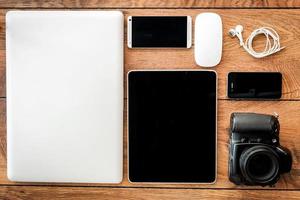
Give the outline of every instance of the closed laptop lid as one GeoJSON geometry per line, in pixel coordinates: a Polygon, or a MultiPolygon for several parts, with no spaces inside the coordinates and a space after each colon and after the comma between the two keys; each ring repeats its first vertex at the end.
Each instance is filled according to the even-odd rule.
{"type": "Polygon", "coordinates": [[[95,182],[116,183],[122,181],[123,95],[123,16],[121,12],[113,11],[9,11],[6,16],[7,94],[7,162],[8,178],[13,181],[48,182],[95,182]]]}

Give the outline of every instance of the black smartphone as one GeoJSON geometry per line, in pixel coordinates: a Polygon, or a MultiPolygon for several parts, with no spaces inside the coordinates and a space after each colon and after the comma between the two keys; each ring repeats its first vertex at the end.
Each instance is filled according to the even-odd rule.
{"type": "Polygon", "coordinates": [[[127,21],[128,27],[127,26],[128,47],[131,48],[139,47],[142,48],[158,48],[162,47],[171,48],[191,48],[192,39],[191,34],[192,30],[192,20],[190,16],[129,16],[127,21]]]}
{"type": "Polygon", "coordinates": [[[230,72],[228,75],[228,79],[227,94],[229,98],[235,98],[264,99],[279,99],[282,94],[282,74],[279,72],[230,72]]]}

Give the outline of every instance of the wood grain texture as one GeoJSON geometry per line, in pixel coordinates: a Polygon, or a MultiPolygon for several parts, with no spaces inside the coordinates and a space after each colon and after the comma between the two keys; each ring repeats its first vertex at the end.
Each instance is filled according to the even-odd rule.
{"type": "MultiPolygon", "coordinates": [[[[231,1],[223,0],[204,0],[200,1],[192,0],[188,1],[182,0],[174,1],[168,0],[164,1],[156,0],[149,1],[95,0],[33,0],[0,0],[0,27],[0,199],[119,199],[229,199],[233,200],[238,199],[288,199],[300,199],[300,78],[300,9],[189,9],[202,7],[217,8],[274,8],[279,7],[300,8],[300,0],[259,0],[255,1],[243,0],[235,0],[231,1]],[[194,21],[197,14],[208,11],[217,13],[222,16],[224,29],[224,48],[222,61],[218,67],[214,68],[217,72],[219,81],[218,102],[218,172],[216,184],[211,185],[191,184],[143,184],[129,183],[127,171],[127,123],[126,96],[124,108],[124,168],[123,183],[115,185],[108,184],[18,183],[8,181],[6,177],[6,151],[5,68],[5,14],[7,10],[6,8],[113,8],[122,10],[126,17],[130,15],[191,15],[194,21]],[[228,131],[230,114],[237,111],[246,112],[271,113],[276,112],[280,115],[281,132],[280,136],[281,144],[291,150],[294,162],[291,173],[283,175],[274,188],[250,187],[236,186],[228,181],[228,146],[228,131]],[[229,101],[226,96],[226,86],[227,74],[231,71],[280,71],[283,75],[283,96],[281,101],[229,101]],[[250,56],[239,47],[237,39],[231,39],[227,34],[227,30],[241,23],[244,27],[244,38],[249,35],[252,30],[261,26],[270,26],[276,29],[281,37],[281,43],[288,48],[275,55],[259,60],[255,59],[250,56]],[[137,9],[139,8],[156,8],[154,9],[137,9]]],[[[194,49],[128,49],[125,42],[125,72],[124,76],[126,80],[126,72],[133,69],[201,69],[194,63],[194,49]]],[[[258,49],[263,47],[263,38],[258,38],[255,43],[258,49]]],[[[126,39],[126,22],[124,22],[126,39]]]]}
{"type": "Polygon", "coordinates": [[[162,0],[153,0],[149,1],[145,0],[42,0],[0,0],[0,7],[5,8],[293,8],[300,7],[300,0],[162,0]]]}
{"type": "MultiPolygon", "coordinates": [[[[266,101],[268,102],[239,101],[219,100],[218,105],[218,170],[217,168],[218,174],[216,184],[207,185],[197,184],[147,184],[129,183],[127,171],[128,168],[127,163],[127,126],[124,127],[124,172],[123,181],[120,185],[104,184],[86,184],[89,185],[111,186],[142,187],[165,187],[176,188],[176,187],[185,188],[245,188],[236,186],[228,181],[228,173],[227,175],[228,167],[228,137],[229,117],[232,112],[254,112],[272,114],[275,112],[279,114],[280,118],[281,130],[280,134],[281,144],[291,150],[293,158],[293,165],[291,173],[283,175],[280,181],[275,186],[276,189],[300,189],[300,125],[300,101],[266,101]]],[[[1,143],[0,166],[0,185],[5,184],[30,185],[38,183],[16,183],[8,181],[6,177],[6,148],[5,111],[5,100],[0,100],[0,139],[1,143]]],[[[124,117],[124,125],[127,121],[126,115],[127,111],[125,106],[124,117]]],[[[85,184],[58,184],[61,185],[79,185],[83,186],[85,184]]],[[[252,188],[262,188],[260,187],[249,187],[252,188]]],[[[54,185],[49,183],[44,185],[54,185]]],[[[271,189],[267,187],[266,189],[271,189]]]]}
{"type": "Polygon", "coordinates": [[[193,200],[197,200],[201,199],[205,200],[212,199],[217,200],[221,199],[240,200],[276,199],[284,198],[290,200],[300,200],[300,191],[273,191],[251,190],[218,190],[196,189],[147,189],[125,188],[107,188],[95,187],[91,188],[65,187],[35,187],[37,186],[23,187],[10,186],[8,187],[0,187],[0,199],[7,200],[5,199],[22,200],[38,200],[55,199],[59,200],[64,199],[82,200],[93,199],[109,199],[122,200],[120,199],[133,200],[139,199],[146,200],[165,200],[169,199],[178,200],[186,199],[193,200]]]}
{"type": "MultiPolygon", "coordinates": [[[[122,10],[126,17],[130,15],[188,15],[192,16],[194,21],[197,14],[208,11],[216,12],[222,16],[224,29],[223,38],[224,42],[223,49],[223,55],[221,63],[213,69],[217,70],[219,81],[219,91],[218,95],[220,99],[226,99],[227,93],[226,85],[228,72],[233,71],[280,71],[283,75],[283,94],[282,99],[296,100],[300,100],[300,33],[300,9],[290,10],[280,10],[276,9],[260,10],[255,9],[249,10],[241,9],[231,10],[183,9],[178,9],[174,10],[168,9],[126,9],[122,10]],[[278,53],[262,59],[253,58],[240,47],[237,38],[229,38],[227,31],[238,24],[244,25],[244,37],[248,36],[252,30],[261,26],[270,26],[276,29],[281,37],[281,44],[287,48],[278,53]]],[[[195,64],[193,47],[189,49],[128,49],[125,40],[125,72],[134,69],[203,69],[195,64]]],[[[5,97],[5,14],[7,10],[0,10],[0,97],[5,97]]],[[[258,49],[263,47],[265,38],[261,37],[255,43],[258,49]]],[[[126,23],[124,23],[125,27],[125,39],[126,37],[126,23]]]]}

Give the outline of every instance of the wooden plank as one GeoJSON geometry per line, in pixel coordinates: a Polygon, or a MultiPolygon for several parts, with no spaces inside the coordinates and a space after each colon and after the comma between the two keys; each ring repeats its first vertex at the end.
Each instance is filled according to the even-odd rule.
{"type": "Polygon", "coordinates": [[[12,0],[8,1],[4,0],[0,0],[0,7],[5,8],[202,8],[256,8],[291,8],[300,7],[300,1],[296,0],[261,0],[257,1],[241,0],[218,0],[220,1],[212,0],[203,0],[199,1],[195,0],[175,0],[177,1],[169,0],[162,1],[158,0],[153,0],[149,1],[145,0],[126,0],[128,1],[120,0],[46,0],[42,1],[38,0],[12,0]]]}
{"type": "MultiPolygon", "coordinates": [[[[188,9],[124,9],[125,18],[130,15],[191,15],[194,19],[197,14],[208,11],[217,12],[222,16],[224,28],[224,44],[223,57],[221,63],[214,69],[218,72],[219,80],[219,99],[226,99],[226,84],[228,71],[280,71],[283,75],[283,99],[300,99],[300,65],[300,10],[275,9],[261,10],[253,9],[249,10],[241,9],[228,10],[188,9]],[[253,29],[262,26],[271,26],[277,30],[281,37],[282,46],[287,46],[283,51],[269,57],[262,59],[256,59],[247,54],[239,45],[238,40],[230,38],[227,34],[228,30],[238,24],[242,24],[245,30],[244,37],[248,36],[253,29]]],[[[125,72],[134,69],[205,69],[196,65],[194,59],[194,48],[188,49],[128,49],[125,40],[125,72]]],[[[5,97],[5,18],[5,14],[7,10],[0,10],[0,97],[5,97]]],[[[262,48],[264,40],[261,36],[255,43],[257,48],[262,48]]],[[[124,23],[125,27],[125,39],[126,37],[126,23],[124,23]]]]}
{"type": "Polygon", "coordinates": [[[29,199],[34,200],[59,199],[57,200],[66,199],[84,200],[89,199],[117,199],[115,200],[124,199],[133,200],[137,199],[150,200],[158,199],[162,200],[169,199],[178,200],[187,199],[191,200],[206,199],[212,199],[216,200],[221,199],[227,199],[236,200],[245,199],[249,200],[266,199],[283,199],[296,200],[300,200],[300,191],[274,191],[252,190],[218,190],[196,189],[157,189],[115,188],[104,188],[98,187],[94,188],[70,187],[28,187],[20,186],[22,187],[11,186],[9,187],[0,187],[0,199],[12,199],[25,200],[29,199]]]}
{"type": "MultiPolygon", "coordinates": [[[[239,111],[242,112],[252,112],[272,114],[274,112],[278,113],[280,117],[281,130],[280,134],[281,144],[291,150],[293,158],[293,168],[290,174],[283,175],[280,181],[275,186],[276,189],[300,189],[300,125],[300,101],[262,101],[258,102],[248,101],[239,101],[219,100],[218,105],[218,175],[216,184],[209,185],[193,184],[145,184],[129,183],[127,171],[128,168],[127,163],[127,146],[126,107],[125,105],[124,120],[124,175],[123,182],[118,185],[114,185],[104,184],[104,185],[109,186],[143,187],[170,187],[174,188],[178,187],[183,188],[240,188],[229,182],[227,173],[228,169],[228,136],[229,118],[231,113],[239,111]]],[[[5,101],[3,98],[0,102],[0,141],[1,143],[0,148],[0,184],[14,184],[23,185],[34,184],[32,183],[16,183],[8,181],[6,177],[6,148],[5,111],[5,101]]],[[[102,184],[57,184],[60,185],[92,185],[103,186],[102,184]]],[[[43,185],[53,185],[50,182],[43,185]]],[[[257,189],[262,187],[253,187],[257,189]]],[[[266,189],[270,189],[267,186],[266,189]]]]}

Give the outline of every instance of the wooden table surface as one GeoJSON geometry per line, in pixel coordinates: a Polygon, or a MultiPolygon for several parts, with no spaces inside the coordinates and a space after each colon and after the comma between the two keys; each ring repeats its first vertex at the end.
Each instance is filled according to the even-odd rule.
{"type": "MultiPolygon", "coordinates": [[[[129,1],[115,0],[29,0],[0,0],[0,199],[123,199],[233,199],[263,199],[267,198],[278,199],[300,199],[300,0],[235,0],[231,1],[227,0],[176,0],[129,1]],[[215,12],[221,15],[224,27],[224,40],[222,61],[215,69],[218,74],[219,83],[218,96],[218,167],[217,183],[212,185],[192,184],[134,184],[128,182],[127,167],[127,126],[124,127],[124,171],[123,182],[117,185],[109,184],[57,184],[17,183],[8,181],[6,175],[6,108],[5,73],[5,13],[9,10],[18,9],[26,10],[45,9],[51,10],[58,9],[89,9],[122,10],[126,18],[130,15],[191,15],[194,21],[196,15],[202,12],[215,12]],[[275,187],[246,187],[236,186],[228,181],[227,168],[228,153],[227,144],[230,112],[245,111],[271,114],[276,111],[280,117],[281,130],[280,134],[281,144],[291,150],[293,159],[292,173],[283,175],[275,187]],[[226,75],[231,71],[280,71],[283,75],[283,94],[282,99],[274,101],[233,101],[226,98],[226,75]],[[261,59],[252,58],[240,47],[236,38],[232,39],[227,34],[227,30],[241,23],[244,27],[244,37],[248,36],[253,29],[263,26],[271,26],[277,30],[281,38],[281,44],[287,48],[282,51],[269,57],[261,59]]],[[[132,49],[128,49],[125,42],[125,73],[133,69],[199,69],[194,60],[194,49],[132,49]]],[[[264,38],[260,37],[254,42],[257,49],[263,48],[264,38]]],[[[124,110],[124,125],[128,121],[124,110]]],[[[124,100],[124,109],[126,108],[127,96],[124,100]]],[[[126,21],[124,21],[126,39],[126,21]]]]}

